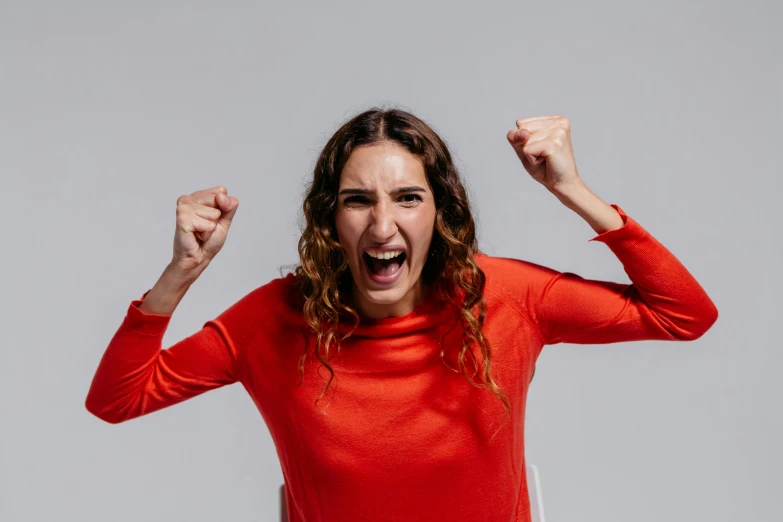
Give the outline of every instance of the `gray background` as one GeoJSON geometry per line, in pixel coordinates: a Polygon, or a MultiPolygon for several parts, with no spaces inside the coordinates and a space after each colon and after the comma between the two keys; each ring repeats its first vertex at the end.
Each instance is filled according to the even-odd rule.
{"type": "Polygon", "coordinates": [[[279,275],[278,267],[296,262],[300,201],[317,153],[342,121],[373,105],[400,106],[427,120],[448,142],[464,175],[477,216],[482,248],[489,254],[521,258],[593,278],[628,282],[621,265],[605,245],[589,242],[593,229],[528,176],[504,137],[517,118],[553,114],[569,117],[578,168],[586,183],[607,203],[617,203],[684,262],[718,305],[720,319],[704,337],[691,343],[641,342],[599,346],[557,345],[544,348],[531,390],[526,429],[529,460],[540,467],[547,521],[781,521],[781,348],[773,338],[773,320],[779,323],[781,191],[781,6],[774,2],[557,2],[461,3],[365,2],[298,5],[188,2],[0,2],[0,147],[4,227],[0,242],[2,270],[1,459],[0,521],[275,521],[280,467],[265,424],[240,384],[224,387],[165,410],[117,426],[104,423],[85,411],[84,401],[95,367],[130,303],[153,285],[170,258],[177,196],[221,184],[241,201],[226,247],[179,305],[164,339],[165,347],[192,333],[252,289],[279,275]]]}

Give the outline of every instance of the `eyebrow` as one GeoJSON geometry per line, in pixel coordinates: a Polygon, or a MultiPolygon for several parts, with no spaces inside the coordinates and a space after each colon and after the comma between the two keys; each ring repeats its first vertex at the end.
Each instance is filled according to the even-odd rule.
{"type": "MultiPolygon", "coordinates": [[[[368,189],[354,188],[348,188],[340,191],[338,195],[368,195],[373,193],[374,191],[368,189]]],[[[409,186],[407,187],[401,187],[394,189],[391,193],[391,195],[396,195],[401,193],[422,192],[426,192],[426,189],[416,186],[409,186]]]]}

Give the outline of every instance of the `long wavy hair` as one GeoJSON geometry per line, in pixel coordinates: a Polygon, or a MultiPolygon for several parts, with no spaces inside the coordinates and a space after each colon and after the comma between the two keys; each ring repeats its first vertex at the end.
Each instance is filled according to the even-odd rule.
{"type": "MultiPolygon", "coordinates": [[[[315,356],[331,375],[316,403],[326,392],[334,377],[334,370],[329,363],[330,353],[339,353],[340,344],[351,335],[339,336],[338,325],[339,321],[349,318],[358,326],[359,314],[343,299],[350,295],[353,282],[345,252],[338,240],[335,223],[340,174],[352,151],[358,147],[393,141],[421,160],[435,199],[436,217],[430,249],[421,277],[426,284],[437,283],[438,293],[457,311],[463,326],[463,345],[458,357],[460,371],[472,386],[487,388],[502,401],[506,412],[510,416],[509,400],[490,374],[491,348],[482,331],[486,314],[486,305],[483,297],[485,276],[474,260],[474,255],[479,252],[475,226],[466,192],[446,144],[425,122],[412,114],[398,108],[386,109],[375,107],[353,117],[342,125],[326,143],[315,164],[312,181],[307,189],[303,204],[305,226],[298,243],[300,262],[295,268],[304,302],[303,311],[306,322],[316,335],[315,356]],[[480,373],[473,349],[474,344],[480,348],[484,361],[480,382],[476,384],[466,367],[466,358],[472,358],[475,374],[480,373]]],[[[305,359],[311,350],[309,342],[298,366],[303,379],[305,359]]]]}

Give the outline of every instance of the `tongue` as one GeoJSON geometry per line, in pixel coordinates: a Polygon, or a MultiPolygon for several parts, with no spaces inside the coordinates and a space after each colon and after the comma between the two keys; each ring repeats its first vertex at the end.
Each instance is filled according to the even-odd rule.
{"type": "Polygon", "coordinates": [[[376,274],[387,277],[395,274],[401,268],[401,261],[400,263],[401,256],[397,256],[399,257],[387,260],[383,260],[372,258],[371,265],[372,271],[376,274]]]}

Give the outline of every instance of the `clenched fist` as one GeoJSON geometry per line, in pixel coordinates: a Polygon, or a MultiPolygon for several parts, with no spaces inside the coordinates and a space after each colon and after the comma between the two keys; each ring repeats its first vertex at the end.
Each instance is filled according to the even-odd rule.
{"type": "Polygon", "coordinates": [[[581,180],[576,164],[571,138],[571,127],[568,119],[557,115],[549,115],[536,117],[524,118],[516,120],[517,129],[507,132],[507,138],[528,173],[537,181],[545,186],[551,192],[555,192],[560,188],[580,184],[581,180]]]}
{"type": "Polygon", "coordinates": [[[180,196],[177,200],[175,237],[172,264],[186,272],[201,272],[222,248],[226,240],[228,231],[239,204],[238,199],[228,195],[225,187],[220,186],[180,196]]]}

